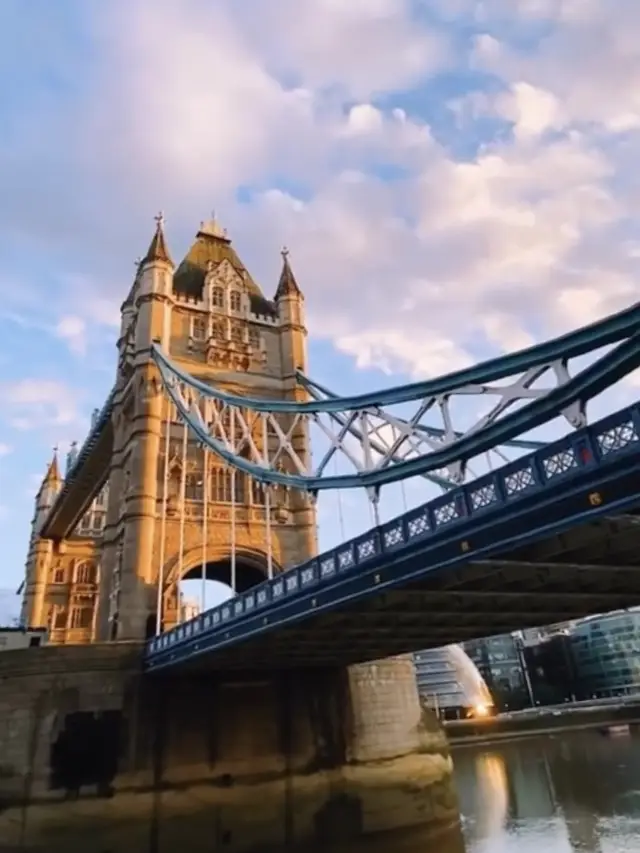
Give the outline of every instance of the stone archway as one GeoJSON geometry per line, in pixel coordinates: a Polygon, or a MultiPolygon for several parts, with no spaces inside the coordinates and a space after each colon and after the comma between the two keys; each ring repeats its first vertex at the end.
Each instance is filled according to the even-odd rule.
{"type": "MultiPolygon", "coordinates": [[[[236,566],[235,579],[237,592],[242,593],[259,584],[266,578],[266,568],[253,562],[240,555],[236,555],[236,566]]],[[[207,581],[216,581],[227,586],[232,587],[232,569],[230,556],[228,558],[206,563],[204,576],[207,581]]],[[[180,581],[197,580],[202,578],[202,562],[182,574],[180,581]]]]}
{"type": "MultiPolygon", "coordinates": [[[[268,570],[267,557],[265,553],[259,550],[245,547],[236,550],[236,577],[238,584],[238,591],[243,592],[260,583],[267,578],[268,570]]],[[[230,585],[231,575],[231,553],[229,548],[225,546],[212,546],[206,550],[206,579],[218,581],[230,585]]],[[[181,572],[176,568],[177,582],[201,577],[202,557],[202,549],[194,548],[185,553],[181,572]]],[[[273,571],[276,575],[282,570],[281,566],[273,559],[273,571]]]]}
{"type": "MultiPolygon", "coordinates": [[[[179,554],[174,554],[165,562],[163,575],[165,590],[167,591],[189,575],[193,577],[200,577],[200,568],[202,564],[202,546],[195,546],[185,550],[181,567],[179,563],[179,554]]],[[[238,568],[241,564],[249,569],[258,583],[267,578],[267,556],[263,551],[246,546],[236,549],[236,564],[238,568]],[[261,575],[258,581],[257,571],[261,575]]],[[[231,549],[226,545],[214,545],[206,548],[206,565],[211,566],[221,564],[230,563],[231,549]]],[[[273,561],[273,573],[276,574],[284,570],[274,556],[273,561]]],[[[212,575],[210,579],[219,579],[212,575]]]]}
{"type": "MultiPolygon", "coordinates": [[[[198,580],[202,578],[202,548],[194,547],[185,552],[181,571],[178,562],[178,556],[174,555],[166,564],[164,603],[163,610],[165,617],[164,622],[171,625],[178,617],[178,594],[181,582],[187,580],[198,580]]],[[[243,593],[264,581],[268,575],[268,566],[266,553],[246,547],[236,550],[236,589],[238,593],[243,593]]],[[[225,546],[212,546],[206,550],[205,581],[216,581],[231,588],[231,558],[230,549],[225,546]]],[[[282,567],[273,559],[273,574],[282,572],[282,567]]]]}

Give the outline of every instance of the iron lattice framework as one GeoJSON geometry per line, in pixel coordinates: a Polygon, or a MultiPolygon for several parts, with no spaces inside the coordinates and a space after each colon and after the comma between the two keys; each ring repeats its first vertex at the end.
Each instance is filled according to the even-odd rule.
{"type": "Polygon", "coordinates": [[[538,449],[540,443],[517,438],[561,415],[573,429],[585,426],[587,402],[640,366],[640,305],[634,307],[557,339],[435,379],[350,397],[339,397],[300,373],[297,379],[309,398],[303,402],[243,397],[218,390],[180,369],[156,343],[151,350],[165,389],[187,427],[203,445],[236,469],[246,472],[264,485],[279,485],[315,493],[329,489],[362,487],[374,496],[383,485],[422,475],[445,489],[462,483],[473,471],[469,461],[494,452],[502,462],[509,461],[502,447],[522,451],[538,449]],[[320,432],[327,448],[319,461],[307,461],[297,438],[305,432],[320,432]],[[484,414],[466,418],[471,421],[465,428],[454,422],[454,403],[466,402],[467,414],[480,402],[490,403],[484,414]],[[350,469],[347,474],[329,470],[329,463],[339,457],[350,469]],[[590,357],[587,366],[574,365],[575,359],[590,357]],[[436,415],[440,423],[426,423],[436,415]]]}

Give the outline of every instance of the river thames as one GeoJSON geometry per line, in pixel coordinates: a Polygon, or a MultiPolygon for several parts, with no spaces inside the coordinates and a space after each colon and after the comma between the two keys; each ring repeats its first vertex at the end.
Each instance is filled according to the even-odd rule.
{"type": "Polygon", "coordinates": [[[606,736],[593,730],[479,746],[456,746],[453,751],[455,775],[462,815],[463,839],[459,832],[430,840],[418,830],[412,837],[387,836],[335,848],[340,853],[637,853],[640,849],[640,735],[606,736]]]}
{"type": "Polygon", "coordinates": [[[460,801],[467,853],[609,853],[629,853],[640,850],[640,735],[604,736],[594,730],[485,746],[457,746],[453,752],[456,782],[460,801]]]}

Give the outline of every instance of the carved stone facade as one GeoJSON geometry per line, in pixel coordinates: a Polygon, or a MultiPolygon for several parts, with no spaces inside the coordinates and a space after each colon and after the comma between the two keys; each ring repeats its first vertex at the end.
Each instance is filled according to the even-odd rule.
{"type": "MultiPolygon", "coordinates": [[[[205,479],[204,451],[188,436],[162,389],[160,377],[150,354],[151,345],[158,341],[176,364],[215,387],[240,395],[295,399],[302,393],[296,382],[296,371],[306,366],[305,302],[283,251],[283,268],[273,301],[265,297],[242,264],[225,232],[214,222],[202,223],[185,259],[175,268],[168,251],[162,219],[158,219],[157,229],[122,308],[112,421],[113,441],[106,488],[106,516],[98,538],[74,535],[57,544],[39,538],[35,522],[28,564],[23,620],[27,625],[42,624],[51,616],[51,638],[56,642],[142,638],[155,629],[159,599],[164,628],[176,622],[179,610],[179,580],[201,574],[204,563],[206,576],[246,589],[266,576],[269,564],[275,572],[308,558],[316,549],[315,509],[309,497],[281,489],[270,490],[268,502],[261,487],[244,474],[232,475],[213,454],[208,454],[205,479]],[[73,627],[87,622],[82,596],[86,587],[74,578],[84,577],[86,560],[95,568],[93,584],[99,582],[99,604],[92,616],[91,629],[73,627]],[[231,578],[232,541],[235,573],[231,578]]],[[[261,449],[265,436],[240,432],[228,410],[218,407],[214,420],[231,435],[238,453],[248,440],[261,449]]],[[[58,476],[55,488],[44,482],[35,514],[44,517],[63,481],[58,476]]],[[[308,436],[302,431],[291,436],[301,456],[309,453],[308,436]]],[[[85,518],[75,530],[81,533],[93,524],[85,518]]]]}
{"type": "Polygon", "coordinates": [[[26,567],[25,590],[22,606],[21,621],[23,625],[47,628],[49,642],[56,644],[82,644],[95,640],[100,568],[100,546],[108,499],[108,490],[103,488],[96,497],[71,536],[57,545],[38,536],[39,529],[63,483],[58,466],[57,454],[55,453],[35,499],[35,509],[26,567]]]}

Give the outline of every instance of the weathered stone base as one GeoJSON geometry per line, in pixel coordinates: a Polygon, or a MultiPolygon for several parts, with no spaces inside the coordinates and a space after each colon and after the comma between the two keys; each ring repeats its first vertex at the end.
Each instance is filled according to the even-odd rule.
{"type": "Polygon", "coordinates": [[[408,845],[420,840],[420,850],[428,853],[430,838],[439,853],[458,853],[463,850],[457,826],[457,802],[452,787],[450,759],[437,755],[415,755],[368,765],[358,765],[255,784],[238,784],[228,788],[202,784],[153,792],[118,791],[110,798],[59,799],[30,804],[25,810],[12,806],[0,814],[0,838],[7,847],[36,853],[175,853],[182,850],[197,853],[219,849],[239,853],[319,849],[355,852],[354,843],[361,841],[367,851],[396,848],[401,840],[408,845]]]}
{"type": "MultiPolygon", "coordinates": [[[[0,851],[19,850],[27,853],[175,853],[223,850],[239,853],[323,850],[357,852],[357,839],[368,838],[366,853],[373,853],[376,837],[385,849],[398,850],[397,833],[419,835],[421,853],[430,851],[425,839],[457,822],[457,802],[452,786],[452,766],[445,735],[432,714],[421,713],[410,659],[401,658],[340,670],[286,672],[234,679],[210,670],[156,678],[140,675],[139,647],[114,645],[47,648],[0,654],[0,851]]],[[[450,853],[439,841],[438,852],[450,853]]]]}

